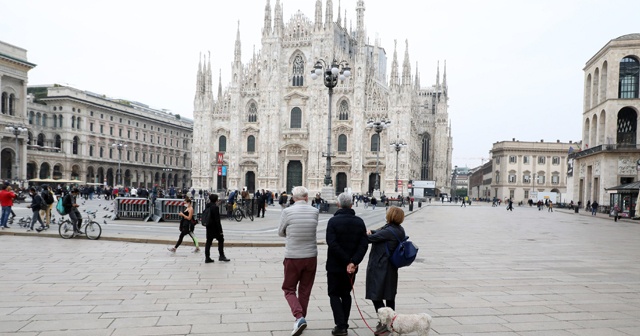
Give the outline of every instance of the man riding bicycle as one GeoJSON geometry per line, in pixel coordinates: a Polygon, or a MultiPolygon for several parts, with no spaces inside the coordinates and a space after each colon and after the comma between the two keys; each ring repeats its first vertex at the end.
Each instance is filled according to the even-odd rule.
{"type": "Polygon", "coordinates": [[[63,198],[63,206],[66,212],[69,216],[76,234],[80,234],[80,229],[82,222],[82,217],[78,209],[79,205],[78,205],[76,200],[79,193],[79,189],[75,188],[63,198]]]}

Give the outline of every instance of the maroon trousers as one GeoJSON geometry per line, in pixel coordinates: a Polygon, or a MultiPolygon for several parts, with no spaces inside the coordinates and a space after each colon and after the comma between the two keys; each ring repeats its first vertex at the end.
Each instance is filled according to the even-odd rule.
{"type": "Polygon", "coordinates": [[[282,289],[292,312],[293,316],[297,319],[302,317],[306,317],[309,300],[312,289],[314,283],[317,265],[317,257],[297,259],[285,258],[283,263],[284,267],[284,280],[282,285],[282,289]]]}

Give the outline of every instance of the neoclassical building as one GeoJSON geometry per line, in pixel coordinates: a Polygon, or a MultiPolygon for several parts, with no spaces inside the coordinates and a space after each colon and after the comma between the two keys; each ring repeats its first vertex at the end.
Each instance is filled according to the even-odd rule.
{"type": "MultiPolygon", "coordinates": [[[[490,152],[491,154],[493,175],[490,181],[490,190],[485,189],[485,193],[481,197],[504,199],[509,198],[516,202],[532,199],[536,200],[536,192],[556,192],[558,197],[552,202],[570,202],[572,199],[566,199],[567,187],[567,171],[569,170],[567,158],[570,148],[578,146],[571,141],[567,143],[558,141],[554,142],[531,142],[514,140],[510,141],[502,141],[494,143],[490,152]]],[[[476,198],[482,191],[480,185],[476,184],[476,198]]]]}
{"type": "MultiPolygon", "coordinates": [[[[582,150],[571,154],[570,159],[574,160],[574,173],[573,178],[574,198],[583,202],[597,200],[600,205],[609,205],[610,200],[606,189],[638,180],[637,162],[640,158],[640,150],[638,144],[638,118],[640,110],[639,84],[640,80],[640,33],[621,36],[610,41],[588,60],[584,68],[584,104],[582,116],[582,150]]],[[[626,211],[632,207],[630,203],[624,205],[626,211]]]]}
{"type": "Polygon", "coordinates": [[[248,62],[242,61],[240,31],[238,27],[230,85],[224,88],[220,77],[216,98],[213,93],[210,60],[201,61],[198,67],[197,86],[194,103],[194,138],[192,176],[195,188],[227,189],[234,188],[288,190],[297,185],[305,185],[313,192],[322,190],[325,172],[328,131],[328,91],[321,78],[314,81],[310,75],[317,60],[348,61],[353,76],[335,86],[332,103],[331,154],[332,158],[331,171],[334,191],[341,192],[348,187],[354,192],[365,192],[374,190],[377,158],[379,153],[380,190],[390,194],[394,193],[396,170],[396,151],[388,144],[400,138],[409,145],[397,153],[399,178],[406,194],[407,180],[435,180],[437,190],[449,193],[450,182],[452,142],[448,108],[448,90],[445,65],[441,83],[439,67],[435,85],[422,88],[418,70],[412,75],[408,41],[405,45],[404,57],[400,62],[395,45],[390,66],[387,70],[387,54],[377,39],[372,45],[366,35],[364,0],[357,1],[355,29],[347,27],[346,18],[342,19],[340,7],[335,16],[333,2],[317,0],[314,19],[309,18],[299,11],[285,23],[280,0],[276,1],[274,11],[269,0],[265,7],[261,49],[250,57],[248,62]],[[390,127],[379,134],[366,127],[368,119],[391,119],[390,127]]]}
{"type": "Polygon", "coordinates": [[[26,128],[26,102],[28,78],[28,71],[34,68],[35,64],[28,62],[26,50],[22,48],[0,41],[0,148],[0,179],[9,180],[24,179],[26,172],[25,159],[27,151],[26,142],[27,134],[23,132],[17,136],[17,146],[15,134],[5,129],[10,125],[19,128],[26,128]]]}
{"type": "Polygon", "coordinates": [[[26,175],[27,179],[67,179],[78,180],[81,185],[85,182],[104,184],[111,186],[122,184],[128,186],[190,187],[190,162],[193,122],[178,115],[160,110],[153,109],[142,103],[110,98],[103,95],[59,85],[29,86],[26,110],[23,119],[28,129],[26,175]],[[120,162],[122,175],[117,174],[120,162]],[[121,144],[121,154],[115,145],[121,144]]]}

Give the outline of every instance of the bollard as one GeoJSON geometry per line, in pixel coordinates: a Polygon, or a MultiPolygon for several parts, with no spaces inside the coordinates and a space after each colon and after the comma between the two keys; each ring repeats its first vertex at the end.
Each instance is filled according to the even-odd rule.
{"type": "Polygon", "coordinates": [[[413,211],[413,206],[414,208],[413,202],[410,202],[409,205],[409,211],[413,211]]]}
{"type": "Polygon", "coordinates": [[[420,200],[418,203],[418,208],[421,208],[422,203],[420,200]]]}

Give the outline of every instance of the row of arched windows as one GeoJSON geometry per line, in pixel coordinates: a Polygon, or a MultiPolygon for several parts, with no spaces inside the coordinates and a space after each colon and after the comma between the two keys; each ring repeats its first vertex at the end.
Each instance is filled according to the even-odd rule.
{"type": "MultiPolygon", "coordinates": [[[[621,59],[619,63],[618,96],[619,99],[635,99],[640,98],[639,92],[640,86],[640,60],[635,56],[630,55],[621,59]]],[[[596,67],[592,75],[590,72],[587,76],[585,86],[585,108],[588,110],[607,99],[608,71],[608,64],[605,60],[601,67],[596,67]]]]}
{"type": "Polygon", "coordinates": [[[635,146],[636,142],[637,126],[638,113],[631,107],[625,107],[618,111],[616,121],[616,134],[606,134],[607,114],[604,110],[599,113],[586,118],[583,129],[583,141],[587,148],[605,144],[612,144],[615,135],[615,143],[618,145],[631,145],[635,146]]]}
{"type": "Polygon", "coordinates": [[[16,115],[15,114],[15,108],[17,103],[17,99],[13,93],[10,94],[6,92],[2,92],[0,104],[0,109],[2,114],[16,115]]]}
{"type": "MultiPolygon", "coordinates": [[[[49,123],[49,116],[45,113],[42,114],[39,112],[30,111],[28,115],[28,122],[30,125],[34,125],[38,126],[47,127],[49,123]]],[[[51,115],[51,122],[53,128],[62,127],[63,123],[63,115],[51,115]]],[[[80,120],[79,116],[77,119],[73,116],[73,122],[75,126],[76,120],[79,122],[80,120]]],[[[78,125],[79,130],[79,124],[78,125]]]]}
{"type": "MultiPolygon", "coordinates": [[[[341,133],[338,137],[338,152],[346,152],[348,147],[347,135],[341,133]]],[[[372,152],[376,152],[380,150],[380,137],[377,133],[372,135],[371,140],[370,147],[372,152]]],[[[247,138],[247,142],[246,151],[249,153],[254,153],[256,150],[256,141],[255,136],[249,135],[247,138]]],[[[219,137],[218,146],[218,151],[223,152],[227,152],[227,139],[224,135],[219,137]]]]}

